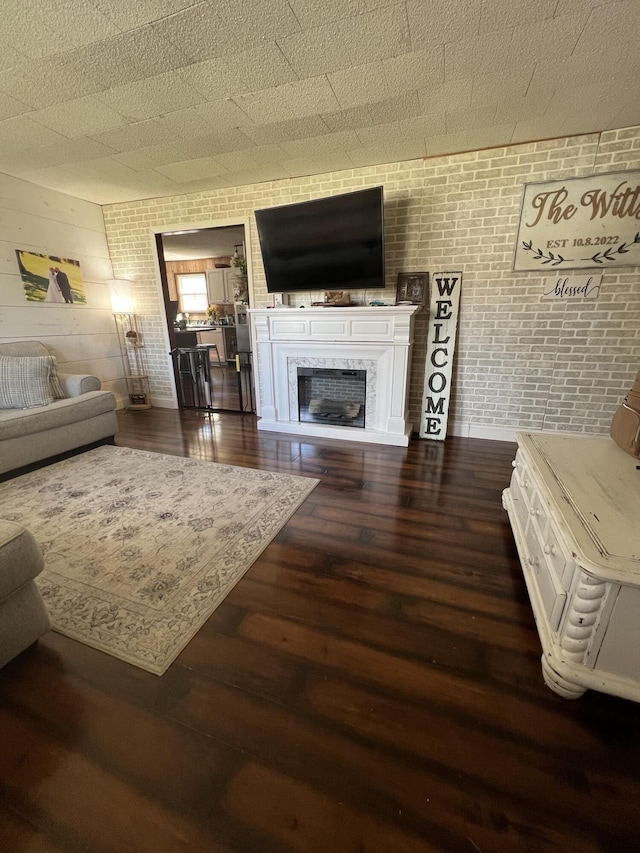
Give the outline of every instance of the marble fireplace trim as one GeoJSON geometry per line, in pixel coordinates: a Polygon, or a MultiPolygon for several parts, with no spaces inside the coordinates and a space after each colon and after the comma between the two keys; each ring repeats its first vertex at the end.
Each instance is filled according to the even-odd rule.
{"type": "Polygon", "coordinates": [[[354,359],[299,357],[287,358],[288,368],[289,400],[289,420],[294,421],[299,420],[298,379],[297,371],[298,367],[347,370],[366,370],[365,422],[375,424],[377,391],[377,364],[376,360],[354,359]]]}

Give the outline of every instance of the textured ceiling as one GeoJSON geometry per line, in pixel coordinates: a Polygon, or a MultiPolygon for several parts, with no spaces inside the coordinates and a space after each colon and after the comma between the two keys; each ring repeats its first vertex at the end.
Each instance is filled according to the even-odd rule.
{"type": "Polygon", "coordinates": [[[4,0],[0,8],[0,171],[101,204],[204,190],[640,124],[640,50],[640,2],[636,0],[409,0],[397,3],[372,0],[219,0],[4,0]]]}

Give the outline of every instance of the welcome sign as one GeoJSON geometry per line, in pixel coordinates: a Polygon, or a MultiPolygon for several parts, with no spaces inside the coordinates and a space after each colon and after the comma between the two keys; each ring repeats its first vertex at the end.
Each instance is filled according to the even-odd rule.
{"type": "Polygon", "coordinates": [[[524,189],[513,270],[549,270],[589,268],[607,269],[613,267],[640,265],[640,170],[596,175],[588,178],[575,178],[544,183],[526,184],[524,189]]]}
{"type": "Polygon", "coordinates": [[[434,274],[431,294],[426,367],[420,430],[419,437],[435,440],[444,440],[446,436],[452,372],[462,281],[462,272],[442,272],[434,274]]]}

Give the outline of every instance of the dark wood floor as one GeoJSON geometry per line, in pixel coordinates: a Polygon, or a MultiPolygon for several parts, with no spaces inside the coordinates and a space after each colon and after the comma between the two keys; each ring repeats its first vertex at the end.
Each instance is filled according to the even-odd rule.
{"type": "Polygon", "coordinates": [[[257,434],[253,417],[153,411],[120,414],[119,445],[318,477],[323,481],[162,678],[156,677],[54,633],[0,671],[0,850],[21,853],[214,851],[218,853],[573,853],[632,853],[640,844],[640,705],[592,692],[570,703],[544,687],[539,661],[541,651],[501,497],[510,479],[514,445],[450,437],[444,444],[416,440],[406,449],[257,434]]]}

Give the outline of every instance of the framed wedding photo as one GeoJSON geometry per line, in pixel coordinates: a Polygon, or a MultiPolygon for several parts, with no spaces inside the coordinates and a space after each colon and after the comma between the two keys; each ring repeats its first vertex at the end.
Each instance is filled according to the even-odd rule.
{"type": "Polygon", "coordinates": [[[399,273],[398,277],[396,299],[396,304],[403,304],[424,305],[428,289],[429,279],[429,272],[413,272],[411,273],[399,273]]]}

